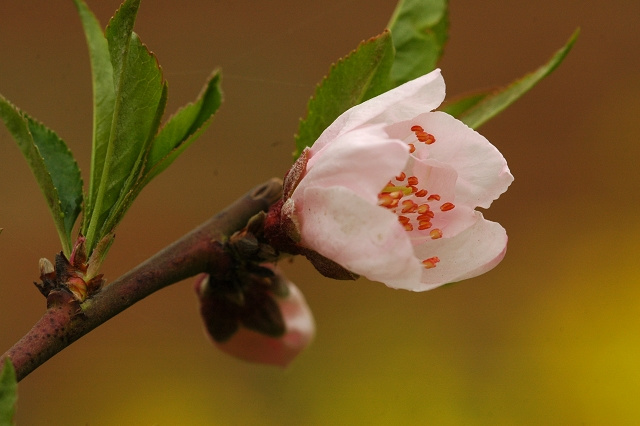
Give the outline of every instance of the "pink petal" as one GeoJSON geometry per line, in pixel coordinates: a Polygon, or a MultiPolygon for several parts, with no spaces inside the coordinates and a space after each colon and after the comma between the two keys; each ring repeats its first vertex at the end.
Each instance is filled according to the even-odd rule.
{"type": "Polygon", "coordinates": [[[306,174],[292,195],[295,201],[308,186],[319,187],[341,186],[347,188],[373,204],[377,203],[377,196],[391,178],[399,173],[405,165],[409,157],[408,146],[400,141],[389,138],[380,125],[367,127],[350,132],[335,140],[318,153],[313,153],[308,162],[306,174]]]}
{"type": "Polygon", "coordinates": [[[338,263],[349,270],[373,280],[382,282],[391,287],[398,288],[411,288],[419,283],[422,268],[413,253],[413,249],[407,234],[399,223],[396,215],[386,209],[371,203],[344,187],[335,186],[327,188],[314,187],[306,189],[303,195],[305,202],[303,210],[297,212],[300,225],[303,245],[338,263]]]}
{"type": "Polygon", "coordinates": [[[430,145],[416,144],[417,151],[415,155],[421,158],[428,158],[449,165],[457,171],[458,175],[455,204],[465,204],[472,207],[478,207],[488,208],[492,202],[504,193],[513,180],[505,159],[499,151],[484,137],[458,120],[447,114],[440,112],[433,112],[420,115],[409,122],[395,124],[386,128],[391,137],[406,138],[411,135],[410,127],[415,124],[422,126],[426,132],[433,134],[437,141],[430,145]]]}
{"type": "Polygon", "coordinates": [[[476,221],[474,225],[452,238],[444,238],[428,241],[424,244],[415,248],[416,254],[419,258],[424,259],[436,256],[441,260],[436,267],[424,270],[422,274],[422,283],[412,290],[417,291],[429,290],[441,285],[474,277],[483,274],[497,265],[503,258],[506,252],[507,240],[506,232],[500,224],[485,220],[480,212],[475,212],[476,221]]]}
{"type": "Polygon", "coordinates": [[[445,85],[439,69],[437,69],[429,73],[406,83],[380,95],[353,107],[342,114],[325,130],[313,146],[316,150],[321,149],[325,144],[334,140],[342,134],[365,124],[386,123],[386,124],[408,120],[420,114],[437,108],[444,101],[445,91],[445,85]]]}

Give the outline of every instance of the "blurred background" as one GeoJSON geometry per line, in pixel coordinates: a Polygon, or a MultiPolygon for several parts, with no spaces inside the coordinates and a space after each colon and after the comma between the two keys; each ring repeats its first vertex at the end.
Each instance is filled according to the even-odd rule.
{"type": "MultiPolygon", "coordinates": [[[[507,228],[511,242],[505,261],[487,275],[425,293],[405,292],[367,281],[339,282],[322,278],[303,258],[285,266],[286,274],[303,289],[319,326],[315,343],[286,370],[247,364],[218,352],[204,335],[191,279],[150,296],[60,353],[20,383],[17,420],[19,425],[450,424],[632,424],[640,419],[640,224],[638,212],[640,189],[640,78],[639,1],[543,0],[536,2],[451,0],[450,39],[441,65],[450,96],[475,89],[505,84],[544,63],[580,25],[583,33],[562,67],[503,114],[479,130],[503,152],[517,180],[485,215],[507,228]]],[[[258,183],[287,171],[298,121],[315,86],[332,62],[384,28],[396,4],[388,0],[273,1],[143,0],[135,30],[158,57],[170,86],[168,113],[194,98],[212,69],[221,66],[226,100],[207,133],[143,192],[120,227],[104,271],[111,281],[200,223],[258,183]]],[[[92,124],[90,69],[83,34],[72,1],[4,0],[0,3],[0,93],[56,131],[70,146],[87,178],[92,124]]],[[[45,301],[31,283],[38,278],[38,258],[51,257],[61,248],[43,198],[23,158],[4,127],[0,126],[0,311],[0,351],[6,350],[26,332],[45,310],[45,301]]],[[[104,26],[119,4],[119,0],[88,1],[104,26]]]]}

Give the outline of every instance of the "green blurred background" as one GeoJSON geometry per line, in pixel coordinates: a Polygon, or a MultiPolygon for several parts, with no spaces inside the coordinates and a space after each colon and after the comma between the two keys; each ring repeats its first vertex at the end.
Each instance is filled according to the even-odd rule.
{"type": "MultiPolygon", "coordinates": [[[[420,294],[392,290],[371,281],[337,282],[322,278],[302,258],[284,267],[289,277],[302,288],[315,314],[318,327],[316,342],[285,371],[243,363],[218,352],[204,336],[190,279],[146,299],[66,349],[20,383],[17,421],[19,425],[404,424],[633,424],[640,420],[640,256],[639,185],[640,38],[637,26],[640,2],[626,0],[450,1],[451,33],[442,67],[450,95],[506,83],[543,63],[581,25],[582,34],[572,53],[554,75],[481,130],[504,154],[517,180],[485,215],[506,227],[511,242],[504,262],[488,274],[459,284],[420,294]]],[[[143,192],[122,224],[103,272],[112,280],[191,229],[256,184],[287,171],[293,146],[292,137],[311,91],[333,61],[383,29],[395,5],[390,0],[272,1],[144,0],[135,30],[157,55],[170,85],[168,112],[194,98],[212,68],[222,66],[226,102],[204,137],[143,192]]],[[[91,116],[90,70],[83,34],[71,1],[3,0],[0,4],[0,93],[52,128],[69,143],[87,177],[90,152],[91,116]]],[[[0,237],[0,351],[17,341],[44,312],[44,300],[33,286],[39,257],[52,257],[60,248],[46,205],[21,155],[4,127],[0,126],[0,227],[6,228],[0,237]]],[[[88,1],[104,25],[120,0],[88,1]]]]}

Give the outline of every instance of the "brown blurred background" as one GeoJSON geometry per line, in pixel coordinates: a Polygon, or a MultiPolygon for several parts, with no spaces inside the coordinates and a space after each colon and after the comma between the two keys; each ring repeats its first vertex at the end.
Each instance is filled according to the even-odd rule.
{"type": "MultiPolygon", "coordinates": [[[[287,371],[246,364],[218,352],[203,334],[191,280],[155,294],[88,335],[35,371],[20,384],[17,421],[20,425],[401,424],[631,424],[640,417],[640,288],[639,155],[640,151],[639,2],[626,0],[450,1],[451,36],[442,66],[450,95],[509,82],[542,64],[581,25],[582,35],[568,59],[550,78],[481,130],[504,154],[517,180],[485,215],[506,227],[511,243],[503,264],[482,277],[422,294],[396,291],[362,279],[354,283],[325,280],[302,259],[286,266],[287,274],[302,288],[315,314],[319,331],[315,342],[287,371]]],[[[282,176],[290,164],[293,134],[313,88],[333,61],[383,29],[395,5],[390,0],[270,1],[144,0],[135,30],[157,55],[170,85],[168,112],[193,99],[213,67],[222,67],[226,101],[206,135],[143,192],[122,224],[103,272],[112,280],[189,230],[256,184],[273,176],[282,176]]],[[[53,129],[68,142],[88,177],[91,125],[91,91],[89,63],[81,27],[71,1],[3,0],[0,4],[0,93],[53,129]]],[[[0,262],[0,351],[17,341],[44,312],[44,300],[30,283],[37,278],[38,258],[55,254],[60,248],[46,205],[24,160],[4,127],[0,126],[0,262]]],[[[104,26],[119,0],[88,1],[104,26]]]]}

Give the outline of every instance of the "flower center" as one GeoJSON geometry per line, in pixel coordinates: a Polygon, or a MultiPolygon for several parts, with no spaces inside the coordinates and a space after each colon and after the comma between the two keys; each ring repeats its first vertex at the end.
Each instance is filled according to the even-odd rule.
{"type": "MultiPolygon", "coordinates": [[[[440,195],[436,193],[430,193],[424,185],[427,182],[421,182],[419,176],[408,176],[404,171],[391,179],[378,195],[378,205],[387,208],[398,216],[398,220],[407,232],[424,234],[433,239],[442,238],[443,234],[442,229],[434,228],[432,222],[436,215],[449,211],[456,207],[452,202],[443,202],[440,195]]],[[[427,132],[420,126],[414,125],[410,130],[415,134],[417,141],[429,145],[435,142],[435,137],[427,132]]],[[[440,259],[436,256],[421,261],[426,269],[435,268],[440,259]]],[[[414,143],[409,143],[411,153],[415,151],[414,143]]]]}

